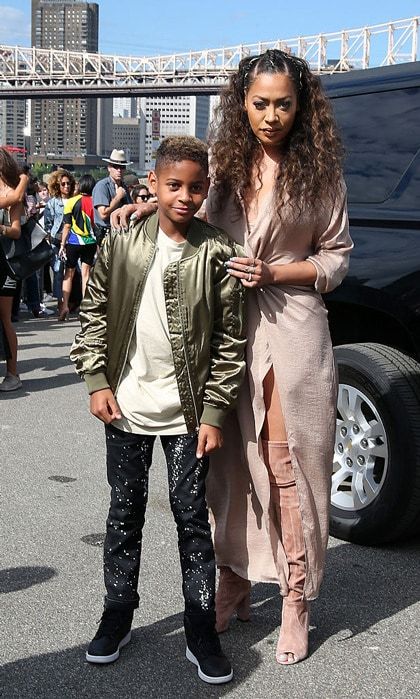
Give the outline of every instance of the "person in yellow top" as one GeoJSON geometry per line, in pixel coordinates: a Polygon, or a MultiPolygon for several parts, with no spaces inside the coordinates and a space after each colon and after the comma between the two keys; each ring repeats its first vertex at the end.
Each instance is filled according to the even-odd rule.
{"type": "Polygon", "coordinates": [[[65,273],[63,281],[63,305],[58,320],[65,321],[69,313],[69,302],[76,266],[81,261],[82,295],[84,294],[91,267],[94,261],[96,250],[96,239],[93,232],[94,220],[92,193],[96,181],[89,173],[81,177],[79,181],[79,194],[69,199],[65,202],[63,219],[64,223],[59,255],[65,262],[65,273]]]}

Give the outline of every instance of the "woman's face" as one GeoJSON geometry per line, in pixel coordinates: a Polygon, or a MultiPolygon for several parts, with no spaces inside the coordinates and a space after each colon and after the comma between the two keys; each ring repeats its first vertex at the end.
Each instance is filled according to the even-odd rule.
{"type": "Polygon", "coordinates": [[[70,193],[71,189],[71,184],[70,179],[66,176],[62,176],[60,182],[60,189],[61,197],[64,198],[69,198],[70,193]]]}
{"type": "Polygon", "coordinates": [[[49,194],[48,189],[46,186],[40,185],[38,189],[38,193],[41,200],[41,201],[45,201],[49,198],[49,194]]]}
{"type": "Polygon", "coordinates": [[[148,201],[149,197],[149,193],[147,189],[145,188],[140,188],[138,192],[137,198],[137,202],[135,203],[143,203],[148,201]]]}
{"type": "Polygon", "coordinates": [[[282,73],[261,73],[255,77],[245,96],[245,110],[248,116],[250,126],[254,134],[263,146],[279,146],[292,129],[298,107],[297,94],[292,80],[286,75],[282,73]]]}

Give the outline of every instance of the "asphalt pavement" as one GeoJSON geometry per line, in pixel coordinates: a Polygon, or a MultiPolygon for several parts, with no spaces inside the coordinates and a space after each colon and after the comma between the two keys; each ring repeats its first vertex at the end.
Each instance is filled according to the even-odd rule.
{"type": "Polygon", "coordinates": [[[86,390],[68,359],[69,347],[79,324],[75,317],[63,325],[52,316],[45,319],[24,318],[17,326],[19,337],[19,367],[24,388],[14,393],[0,395],[0,521],[1,543],[0,586],[0,697],[64,699],[94,698],[103,699],[240,697],[244,699],[280,698],[291,699],[420,698],[420,537],[391,547],[374,548],[360,547],[332,539],[329,546],[326,575],[320,598],[311,605],[310,656],[305,662],[285,669],[273,660],[279,628],[280,604],[276,586],[255,583],[252,592],[252,622],[234,622],[222,638],[224,648],[234,664],[234,682],[214,688],[199,681],[194,667],[186,659],[182,623],[182,599],[175,530],[168,503],[166,475],[162,451],[156,447],[144,540],[140,585],[141,605],[135,614],[133,640],[122,652],[119,662],[103,667],[86,664],[84,655],[87,643],[94,634],[102,611],[103,592],[101,563],[104,526],[108,503],[108,487],[105,479],[103,426],[89,414],[86,390]]]}

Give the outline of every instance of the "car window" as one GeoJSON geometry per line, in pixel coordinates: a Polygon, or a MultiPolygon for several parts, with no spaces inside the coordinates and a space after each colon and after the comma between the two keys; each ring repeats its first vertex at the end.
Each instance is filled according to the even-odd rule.
{"type": "Polygon", "coordinates": [[[332,99],[335,114],[341,133],[346,153],[345,166],[345,177],[348,189],[349,203],[380,203],[389,198],[420,148],[420,88],[410,88],[397,90],[339,97],[332,99]]]}

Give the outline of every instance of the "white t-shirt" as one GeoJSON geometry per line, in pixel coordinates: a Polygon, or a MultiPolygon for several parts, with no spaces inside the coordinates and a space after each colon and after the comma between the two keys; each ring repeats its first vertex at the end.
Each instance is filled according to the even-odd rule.
{"type": "Polygon", "coordinates": [[[169,264],[178,261],[181,257],[184,244],[175,242],[159,229],[156,245],[155,255],[145,284],[126,364],[116,396],[123,418],[112,423],[119,429],[140,434],[171,435],[186,434],[187,430],[181,406],[175,372],[167,320],[163,283],[164,271],[169,264]]]}

